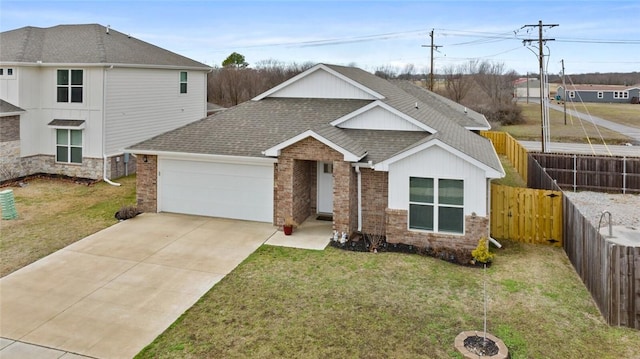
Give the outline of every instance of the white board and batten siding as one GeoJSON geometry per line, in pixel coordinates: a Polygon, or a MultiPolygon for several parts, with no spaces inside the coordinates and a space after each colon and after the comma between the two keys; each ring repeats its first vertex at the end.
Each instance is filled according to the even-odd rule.
{"type": "Polygon", "coordinates": [[[409,177],[417,177],[443,179],[456,179],[464,181],[464,215],[470,215],[474,212],[480,216],[487,216],[487,195],[486,174],[484,170],[438,146],[434,146],[400,160],[389,165],[389,191],[388,196],[389,208],[409,210],[409,177]]]}
{"type": "Polygon", "coordinates": [[[339,124],[338,127],[348,129],[386,130],[399,131],[425,131],[416,125],[397,115],[379,106],[375,106],[365,112],[358,114],[339,124]]]}
{"type": "Polygon", "coordinates": [[[156,69],[114,68],[105,70],[106,92],[106,107],[105,111],[106,129],[106,150],[107,154],[119,153],[123,148],[142,141],[154,136],[206,117],[206,71],[188,71],[187,94],[180,94],[179,77],[182,70],[172,69],[156,69]]]}
{"type": "Polygon", "coordinates": [[[158,211],[247,220],[265,222],[273,222],[274,178],[273,163],[267,161],[248,163],[216,162],[212,161],[176,159],[159,157],[158,166],[158,211]]]}
{"type": "Polygon", "coordinates": [[[102,105],[103,85],[102,68],[91,67],[83,68],[83,103],[57,103],[57,69],[62,68],[76,68],[67,66],[52,67],[21,67],[17,69],[19,80],[19,90],[20,103],[14,103],[27,111],[21,115],[21,156],[27,156],[41,154],[55,155],[56,134],[55,129],[46,125],[54,119],[62,119],[81,120],[85,121],[83,133],[83,157],[102,157],[102,105]]]}
{"type": "Polygon", "coordinates": [[[346,81],[322,70],[318,70],[269,95],[269,97],[300,98],[346,99],[355,99],[376,100],[374,96],[346,81]]]}

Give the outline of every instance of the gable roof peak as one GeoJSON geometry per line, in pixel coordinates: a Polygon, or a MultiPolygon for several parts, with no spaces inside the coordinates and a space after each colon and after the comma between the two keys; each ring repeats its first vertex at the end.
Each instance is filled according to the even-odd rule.
{"type": "Polygon", "coordinates": [[[90,24],[64,24],[45,28],[41,27],[28,26],[0,33],[0,61],[19,64],[104,64],[129,65],[157,67],[183,68],[199,70],[210,70],[209,66],[173,52],[159,47],[118,31],[108,26],[92,23],[90,24]]]}
{"type": "Polygon", "coordinates": [[[351,69],[364,72],[364,70],[350,67],[345,67],[321,63],[318,64],[286,81],[255,97],[251,100],[257,101],[273,95],[282,90],[306,78],[319,71],[324,71],[337,78],[364,92],[371,98],[368,99],[385,99],[384,95],[367,86],[351,76],[349,76],[344,73],[344,69],[351,69]]]}

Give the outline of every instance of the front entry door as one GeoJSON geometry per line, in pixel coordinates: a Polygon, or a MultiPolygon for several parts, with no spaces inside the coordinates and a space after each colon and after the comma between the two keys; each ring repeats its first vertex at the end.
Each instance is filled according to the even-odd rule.
{"type": "Polygon", "coordinates": [[[317,213],[333,213],[333,164],[331,163],[317,162],[317,213]]]}

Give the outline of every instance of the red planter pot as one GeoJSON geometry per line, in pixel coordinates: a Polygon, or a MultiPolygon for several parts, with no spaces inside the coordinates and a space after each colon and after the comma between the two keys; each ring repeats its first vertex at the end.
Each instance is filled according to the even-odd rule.
{"type": "Polygon", "coordinates": [[[291,235],[293,231],[293,226],[283,226],[283,230],[285,235],[291,235]]]}

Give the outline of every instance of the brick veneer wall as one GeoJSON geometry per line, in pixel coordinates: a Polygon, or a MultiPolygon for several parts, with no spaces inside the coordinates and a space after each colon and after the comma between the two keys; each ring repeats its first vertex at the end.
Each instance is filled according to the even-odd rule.
{"type": "Polygon", "coordinates": [[[10,116],[0,117],[0,142],[8,142],[13,141],[20,140],[20,116],[10,116]]]}
{"type": "Polygon", "coordinates": [[[8,180],[26,175],[26,172],[22,165],[22,162],[20,156],[20,116],[6,116],[4,117],[0,117],[0,181],[8,180]]]}
{"type": "Polygon", "coordinates": [[[292,201],[294,218],[299,224],[311,214],[311,187],[310,172],[315,162],[300,160],[293,160],[293,176],[292,191],[294,200],[292,201]]]}
{"type": "Polygon", "coordinates": [[[291,216],[298,222],[304,221],[312,212],[312,206],[316,205],[312,192],[316,190],[314,183],[315,162],[328,162],[333,163],[333,186],[334,230],[352,233],[354,220],[352,214],[355,205],[352,200],[355,187],[355,173],[349,162],[343,162],[343,155],[313,138],[309,137],[283,149],[279,155],[276,173],[276,212],[275,224],[282,225],[286,217],[291,216]]]}
{"type": "Polygon", "coordinates": [[[124,155],[119,155],[117,156],[113,156],[108,159],[108,165],[107,172],[108,178],[113,179],[136,173],[136,157],[130,155],[126,164],[124,161],[124,155]]]}
{"type": "Polygon", "coordinates": [[[380,234],[384,235],[386,228],[385,211],[388,206],[388,172],[376,171],[371,169],[361,168],[362,216],[362,232],[369,234],[380,234]]]}
{"type": "Polygon", "coordinates": [[[137,205],[138,209],[144,212],[157,212],[157,156],[147,155],[146,154],[147,162],[143,161],[144,155],[137,155],[137,175],[136,179],[137,199],[137,205]]]}
{"type": "Polygon", "coordinates": [[[413,231],[408,229],[408,210],[390,209],[386,208],[387,223],[386,234],[388,243],[401,243],[413,245],[425,248],[429,247],[435,249],[444,248],[469,252],[476,248],[479,238],[489,236],[489,218],[477,216],[465,216],[465,235],[450,235],[439,233],[433,233],[418,231],[413,231]]]}

